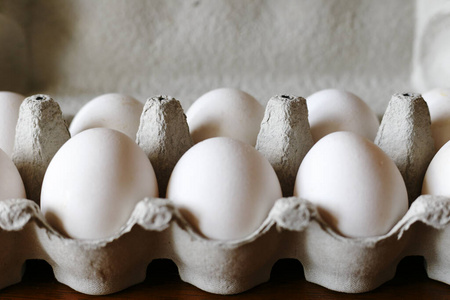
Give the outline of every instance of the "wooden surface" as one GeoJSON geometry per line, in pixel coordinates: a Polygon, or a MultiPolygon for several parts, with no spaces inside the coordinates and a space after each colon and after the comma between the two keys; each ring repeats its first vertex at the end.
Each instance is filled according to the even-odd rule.
{"type": "Polygon", "coordinates": [[[419,257],[408,257],[401,262],[398,267],[396,277],[375,290],[371,292],[360,294],[346,294],[334,292],[320,286],[305,281],[301,264],[295,260],[281,260],[273,268],[270,281],[241,294],[230,296],[222,296],[210,294],[202,291],[195,287],[180,280],[176,266],[169,260],[156,260],[149,265],[147,273],[147,279],[142,283],[127,289],[121,292],[106,296],[91,296],[78,293],[66,286],[57,282],[54,277],[50,266],[45,261],[27,261],[27,270],[21,283],[6,288],[0,291],[0,299],[103,299],[107,298],[118,299],[216,299],[279,299],[283,298],[292,299],[397,299],[450,299],[450,285],[428,279],[423,266],[423,259],[419,257]]]}

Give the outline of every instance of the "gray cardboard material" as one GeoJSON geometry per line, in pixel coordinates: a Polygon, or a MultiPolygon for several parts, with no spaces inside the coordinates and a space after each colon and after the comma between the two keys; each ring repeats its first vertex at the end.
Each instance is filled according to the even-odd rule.
{"type": "Polygon", "coordinates": [[[280,181],[282,188],[283,196],[292,196],[294,188],[295,181],[300,164],[306,154],[314,143],[310,130],[306,100],[303,98],[290,95],[278,95],[273,97],[268,101],[255,148],[263,154],[269,161],[273,167],[280,181]]]}
{"type": "Polygon", "coordinates": [[[429,164],[435,153],[434,142],[431,133],[431,122],[427,104],[420,94],[410,93],[394,94],[388,105],[380,126],[375,142],[381,149],[385,151],[395,163],[399,169],[405,182],[408,193],[409,203],[412,203],[421,193],[422,183],[429,164]]]}
{"type": "Polygon", "coordinates": [[[40,203],[40,194],[43,178],[48,165],[56,152],[70,137],[67,125],[63,119],[61,110],[58,103],[47,95],[34,95],[25,99],[21,105],[19,112],[19,117],[16,129],[16,136],[12,159],[18,169],[24,183],[26,193],[28,198],[40,203]]]}
{"type": "Polygon", "coordinates": [[[176,163],[183,154],[193,145],[193,141],[190,135],[186,117],[179,101],[172,97],[168,96],[157,96],[147,100],[144,106],[136,139],[136,143],[144,150],[153,166],[158,182],[159,193],[161,197],[164,197],[170,175],[176,163]]]}
{"type": "MultiPolygon", "coordinates": [[[[302,263],[307,280],[339,292],[356,293],[372,290],[393,277],[398,263],[404,256],[421,255],[426,259],[428,277],[450,284],[450,198],[433,196],[420,196],[413,202],[405,216],[386,235],[366,238],[345,238],[333,231],[321,218],[315,206],[306,200],[295,197],[286,197],[278,200],[261,226],[249,236],[240,240],[226,241],[209,240],[196,233],[169,199],[144,199],[137,204],[128,222],[112,237],[101,240],[75,240],[64,237],[49,226],[36,203],[25,199],[11,199],[0,202],[0,269],[0,289],[18,282],[22,279],[24,263],[28,259],[44,259],[52,266],[57,280],[85,294],[102,295],[119,291],[144,280],[148,263],[157,258],[168,258],[174,261],[178,267],[182,279],[208,292],[220,294],[233,294],[245,291],[268,280],[273,263],[282,258],[296,258],[302,263]]],[[[172,122],[169,117],[163,122],[172,122]]],[[[419,126],[430,126],[419,122],[419,126]]],[[[45,132],[36,129],[37,134],[45,132]]],[[[23,118],[20,122],[29,122],[23,118]]]]}
{"type": "Polygon", "coordinates": [[[171,206],[170,201],[162,199],[145,199],[138,206],[126,226],[114,237],[101,241],[83,241],[64,238],[47,224],[35,203],[29,200],[19,199],[5,201],[0,205],[1,229],[0,239],[11,248],[25,246],[30,251],[2,251],[1,259],[7,262],[0,277],[0,288],[20,281],[24,262],[31,258],[45,259],[53,267],[57,280],[83,293],[96,295],[113,293],[145,280],[146,265],[156,258],[170,258],[177,264],[182,279],[206,291],[221,294],[233,294],[245,291],[269,279],[271,267],[280,258],[297,258],[303,265],[307,280],[337,291],[354,293],[372,290],[393,277],[399,260],[408,255],[423,255],[428,263],[428,274],[430,278],[450,284],[448,244],[449,232],[449,215],[440,214],[443,207],[450,208],[450,199],[422,196],[413,203],[407,215],[386,235],[374,238],[350,239],[339,236],[322,221],[312,205],[304,200],[296,198],[285,198],[278,200],[264,224],[250,237],[239,241],[221,242],[206,240],[195,233],[175,209],[162,209],[164,216],[156,214],[151,220],[167,220],[158,224],[151,223],[152,231],[143,228],[149,219],[141,220],[142,210],[161,211],[158,207],[171,206]],[[27,208],[15,218],[5,222],[5,211],[14,210],[13,206],[27,208]],[[283,222],[279,220],[301,215],[308,217],[297,219],[305,225],[298,229],[295,221],[283,222]],[[434,249],[416,246],[417,241],[428,240],[434,249]],[[292,215],[292,209],[300,210],[292,215]],[[10,223],[10,227],[4,227],[4,223],[10,223]],[[29,222],[23,223],[24,216],[29,222]]]}

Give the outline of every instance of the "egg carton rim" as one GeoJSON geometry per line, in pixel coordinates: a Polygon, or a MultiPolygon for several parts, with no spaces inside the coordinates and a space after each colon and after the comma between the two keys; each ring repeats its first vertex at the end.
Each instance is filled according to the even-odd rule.
{"type": "Polygon", "coordinates": [[[296,197],[287,197],[278,199],[265,220],[254,232],[244,238],[232,240],[217,240],[204,237],[193,228],[169,199],[157,198],[146,198],[138,202],[127,222],[118,232],[111,236],[99,239],[79,239],[66,237],[53,228],[44,217],[39,207],[34,201],[26,199],[11,199],[0,201],[0,229],[6,231],[21,231],[31,222],[35,221],[43,226],[50,234],[69,243],[74,243],[91,248],[102,248],[130,232],[134,226],[139,226],[148,231],[163,231],[169,227],[171,223],[175,222],[195,240],[225,248],[237,248],[250,243],[266,233],[275,226],[278,232],[284,230],[302,232],[313,222],[317,222],[325,233],[340,241],[369,248],[373,248],[379,243],[396,235],[399,241],[404,234],[417,221],[438,230],[445,228],[450,222],[450,198],[441,196],[422,195],[415,200],[407,212],[393,227],[390,231],[383,235],[367,237],[346,237],[338,233],[323,220],[318,213],[315,205],[307,200],[296,197]]]}

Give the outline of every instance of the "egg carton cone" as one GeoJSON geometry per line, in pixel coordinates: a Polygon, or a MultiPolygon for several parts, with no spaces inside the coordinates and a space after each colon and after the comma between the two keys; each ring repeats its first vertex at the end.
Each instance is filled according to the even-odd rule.
{"type": "MultiPolygon", "coordinates": [[[[9,199],[0,202],[0,288],[20,282],[24,272],[25,262],[30,259],[43,259],[51,265],[57,280],[82,293],[94,295],[110,294],[141,282],[145,279],[148,264],[153,260],[163,258],[171,259],[178,267],[181,279],[211,293],[222,294],[240,293],[269,280],[272,267],[280,258],[297,258],[303,265],[306,280],[339,292],[358,293],[372,290],[394,277],[397,265],[406,256],[417,255],[425,257],[427,276],[450,285],[450,198],[434,196],[419,196],[412,203],[406,215],[385,235],[365,238],[347,238],[338,234],[322,220],[315,205],[304,199],[287,195],[294,184],[293,175],[301,160],[312,145],[305,99],[282,94],[269,100],[256,147],[272,162],[286,194],[278,200],[261,226],[249,236],[239,240],[221,241],[205,238],[193,229],[170,199],[158,198],[145,198],[137,204],[127,223],[114,236],[99,240],[80,240],[68,238],[53,229],[44,218],[36,201],[24,199],[9,199]]],[[[420,95],[400,94],[394,95],[383,119],[376,142],[393,158],[399,168],[406,164],[402,174],[407,182],[408,192],[418,192],[414,182],[420,182],[434,150],[429,128],[430,122],[426,105],[420,95]]],[[[148,99],[143,112],[137,140],[155,166],[155,173],[166,178],[179,158],[192,144],[184,114],[177,100],[165,95],[148,99]]],[[[40,174],[48,162],[40,157],[52,157],[62,141],[67,140],[67,125],[60,121],[60,113],[55,106],[51,113],[44,113],[46,105],[32,104],[36,101],[47,101],[50,97],[40,95],[24,102],[17,128],[33,128],[17,131],[17,141],[26,140],[32,130],[33,138],[54,145],[50,147],[22,142],[22,146],[16,146],[15,157],[21,157],[20,164],[31,169],[26,172],[40,174]],[[52,131],[46,129],[51,123],[52,131]],[[30,106],[40,108],[33,111],[30,106]]]]}
{"type": "Polygon", "coordinates": [[[47,95],[40,95],[38,94],[25,99],[19,110],[19,117],[16,129],[16,134],[12,159],[16,166],[23,180],[26,192],[28,198],[40,203],[40,195],[42,183],[46,170],[50,162],[54,155],[65,142],[70,138],[70,134],[63,118],[61,110],[58,104],[52,98],[47,95]]]}

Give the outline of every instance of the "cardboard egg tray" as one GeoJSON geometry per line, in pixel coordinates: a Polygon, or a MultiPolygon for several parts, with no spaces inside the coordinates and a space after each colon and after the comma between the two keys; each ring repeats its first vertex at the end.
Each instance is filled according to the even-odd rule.
{"type": "MultiPolygon", "coordinates": [[[[372,290],[394,277],[397,265],[402,258],[412,255],[424,256],[429,278],[450,284],[450,198],[419,195],[424,173],[434,153],[428,108],[419,94],[399,94],[393,96],[382,121],[376,141],[395,161],[405,179],[412,204],[406,214],[386,235],[366,238],[345,238],[333,231],[320,217],[315,206],[306,200],[289,196],[293,189],[296,171],[303,157],[312,145],[307,118],[306,102],[303,98],[290,96],[276,96],[269,100],[256,147],[268,158],[279,176],[285,197],[277,201],[264,222],[253,234],[241,240],[225,241],[208,240],[194,231],[170,200],[161,198],[144,199],[137,204],[129,220],[116,235],[104,240],[76,240],[64,237],[53,229],[44,218],[37,202],[25,199],[11,199],[0,202],[0,288],[20,282],[27,259],[43,259],[51,265],[57,280],[82,293],[97,295],[114,293],[145,280],[148,265],[153,259],[166,258],[174,261],[183,280],[211,293],[232,294],[242,292],[269,280],[271,269],[276,261],[283,258],[296,258],[303,264],[306,280],[336,291],[356,293],[372,290]]],[[[36,95],[26,99],[22,105],[16,132],[16,143],[13,158],[24,180],[29,199],[38,199],[40,186],[45,169],[53,155],[69,136],[58,104],[46,95],[36,95]]],[[[184,114],[179,102],[171,97],[161,96],[146,100],[136,141],[147,154],[153,165],[159,181],[160,190],[164,192],[171,170],[179,158],[192,144],[184,114]]]]}

